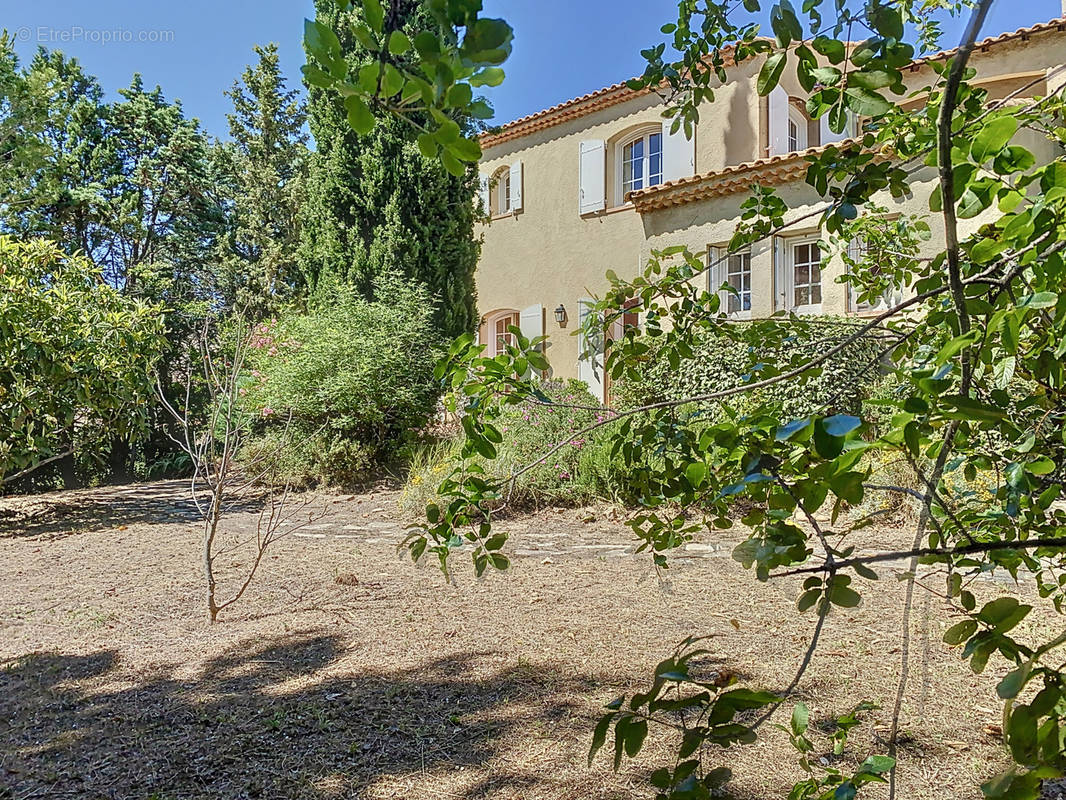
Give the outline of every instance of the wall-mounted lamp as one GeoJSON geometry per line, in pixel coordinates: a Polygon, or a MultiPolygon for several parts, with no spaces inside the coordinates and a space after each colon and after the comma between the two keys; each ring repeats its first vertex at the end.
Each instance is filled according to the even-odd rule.
{"type": "Polygon", "coordinates": [[[563,304],[560,304],[554,311],[554,316],[556,321],[560,327],[565,327],[567,320],[567,313],[563,304]]]}

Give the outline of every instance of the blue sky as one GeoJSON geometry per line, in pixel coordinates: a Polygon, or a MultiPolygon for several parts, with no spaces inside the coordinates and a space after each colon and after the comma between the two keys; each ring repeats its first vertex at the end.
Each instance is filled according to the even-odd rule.
{"type": "MultiPolygon", "coordinates": [[[[138,0],[10,0],[0,24],[15,36],[20,57],[29,58],[39,44],[76,56],[112,97],[138,71],[149,85],[160,84],[168,97],[181,99],[188,115],[198,117],[210,133],[224,137],[229,101],[222,95],[252,57],[252,45],[278,42],[285,71],[295,83],[303,60],[301,44],[303,18],[313,12],[312,0],[183,0],[167,3],[138,0]]],[[[486,13],[508,19],[516,30],[514,53],[507,66],[508,80],[491,94],[500,124],[641,73],[644,63],[638,51],[661,40],[658,27],[676,17],[676,0],[485,0],[486,13]]],[[[992,35],[1059,16],[1061,0],[997,0],[982,35],[992,35]]],[[[947,46],[956,44],[961,24],[947,26],[947,46]]]]}

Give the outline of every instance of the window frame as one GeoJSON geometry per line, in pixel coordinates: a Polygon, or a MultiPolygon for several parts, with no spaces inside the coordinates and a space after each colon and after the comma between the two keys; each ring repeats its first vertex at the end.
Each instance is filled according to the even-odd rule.
{"type": "Polygon", "coordinates": [[[664,183],[665,167],[665,137],[661,123],[642,127],[621,138],[614,147],[615,206],[620,206],[629,202],[624,180],[626,160],[625,155],[627,149],[639,141],[644,142],[644,153],[641,158],[642,168],[642,186],[627,190],[631,192],[654,187],[664,183]],[[654,135],[659,137],[658,157],[659,161],[658,178],[657,183],[651,183],[651,139],[654,135]]]}
{"type": "MultiPolygon", "coordinates": [[[[822,266],[825,256],[818,236],[806,236],[781,237],[781,255],[783,262],[778,273],[783,282],[782,291],[785,301],[781,307],[787,312],[799,314],[821,314],[824,302],[824,270],[822,266]],[[795,256],[797,248],[809,245],[816,247],[820,256],[817,265],[819,273],[817,282],[819,297],[818,303],[811,302],[800,304],[795,303],[796,281],[796,268],[797,264],[795,256]]],[[[813,289],[815,285],[808,273],[808,283],[802,284],[813,289]]],[[[810,261],[807,266],[814,266],[810,261]]]]}
{"type": "Polygon", "coordinates": [[[752,318],[752,308],[754,296],[753,285],[752,254],[750,248],[739,252],[727,255],[725,247],[712,246],[708,250],[708,291],[718,293],[727,317],[731,319],[747,320],[752,318]],[[719,289],[721,285],[728,282],[731,274],[731,261],[735,258],[746,258],[747,264],[746,269],[742,269],[739,274],[743,276],[747,272],[747,289],[743,290],[743,280],[739,296],[728,291],[719,289]],[[729,311],[730,302],[738,302],[741,306],[737,310],[729,311]],[[743,308],[744,294],[747,294],[748,308],[743,308]]]}
{"type": "Polygon", "coordinates": [[[513,213],[513,200],[510,183],[511,179],[511,165],[504,165],[496,170],[490,178],[489,193],[490,217],[495,218],[506,216],[513,213]]]}
{"type": "Polygon", "coordinates": [[[516,343],[513,333],[506,332],[506,327],[513,326],[520,329],[521,323],[520,311],[515,309],[500,309],[486,314],[484,323],[487,341],[482,343],[486,345],[486,356],[492,358],[504,351],[499,347],[501,338],[507,338],[512,345],[516,343]],[[504,323],[504,333],[498,333],[499,324],[504,323]]]}
{"type": "MultiPolygon", "coordinates": [[[[902,297],[902,291],[897,287],[888,288],[882,295],[880,301],[875,306],[868,303],[860,304],[857,300],[856,287],[848,280],[848,295],[847,300],[849,313],[860,315],[875,315],[887,310],[897,304],[902,297]]],[[[855,261],[859,261],[865,252],[869,252],[863,239],[857,238],[850,241],[847,246],[848,252],[848,257],[855,261]]],[[[851,275],[851,266],[845,262],[846,274],[851,275]]]]}
{"type": "Polygon", "coordinates": [[[800,152],[808,148],[808,121],[802,112],[789,99],[788,108],[788,114],[786,122],[786,146],[790,153],[800,152]],[[791,130],[794,125],[796,129],[796,146],[792,147],[792,134],[791,130]]]}

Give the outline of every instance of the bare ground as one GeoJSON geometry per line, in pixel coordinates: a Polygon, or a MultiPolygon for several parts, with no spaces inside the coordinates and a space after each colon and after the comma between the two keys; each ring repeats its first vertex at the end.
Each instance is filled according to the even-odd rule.
{"type": "MultiPolygon", "coordinates": [[[[605,701],[646,685],[652,669],[684,636],[707,634],[714,661],[754,687],[781,691],[791,682],[816,620],[795,612],[798,579],[760,583],[728,557],[737,529],[686,551],[664,575],[626,550],[632,538],[611,509],[549,511],[499,524],[512,533],[513,570],[478,581],[460,561],[454,584],[396,554],[403,532],[393,491],[317,498],[327,516],[276,545],[249,594],[212,628],[205,624],[198,558],[199,525],[182,483],[158,484],[0,500],[0,798],[108,798],[170,800],[201,798],[480,798],[538,800],[651,798],[645,776],[668,759],[667,740],[651,735],[643,755],[615,775],[605,754],[586,767],[591,730],[605,701]]],[[[937,595],[918,592],[912,629],[911,676],[903,713],[899,798],[979,798],[978,783],[1004,766],[995,685],[1006,669],[1000,663],[975,676],[940,639],[951,619],[937,595]]],[[[904,586],[894,568],[863,590],[863,606],[831,614],[812,662],[792,700],[805,699],[816,722],[835,717],[865,699],[881,705],[853,735],[843,766],[882,751],[900,668],[900,623],[904,586]]],[[[801,774],[783,733],[765,725],[757,745],[720,754],[735,774],[731,797],[780,798],[801,774]]],[[[226,530],[239,542],[253,530],[257,516],[252,502],[234,510],[226,530]]],[[[864,533],[868,546],[900,543],[911,534],[887,529],[864,533]]],[[[248,552],[237,547],[219,562],[232,584],[248,552]]],[[[980,595],[1032,590],[985,583],[980,595]]]]}

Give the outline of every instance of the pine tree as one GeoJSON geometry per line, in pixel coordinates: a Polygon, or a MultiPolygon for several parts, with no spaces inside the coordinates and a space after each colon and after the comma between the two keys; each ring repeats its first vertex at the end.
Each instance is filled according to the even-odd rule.
{"type": "Polygon", "coordinates": [[[279,66],[277,44],[255,47],[258,63],[247,68],[226,94],[234,103],[234,112],[228,116],[231,143],[220,147],[219,154],[231,186],[232,199],[229,211],[231,233],[224,242],[220,258],[219,285],[226,302],[256,316],[263,316],[282,302],[306,289],[295,259],[299,241],[299,210],[308,160],[305,108],[297,90],[288,90],[279,66]]]}
{"type": "MultiPolygon", "coordinates": [[[[335,281],[351,284],[368,297],[373,295],[376,279],[390,271],[423,283],[438,302],[434,321],[443,334],[450,337],[472,330],[476,324],[474,276],[481,243],[474,236],[476,177],[472,170],[461,179],[448,174],[437,161],[424,159],[414,142],[415,131],[408,123],[394,118],[381,119],[371,134],[361,137],[353,133],[338,93],[309,86],[309,119],[317,150],[312,154],[306,202],[303,207],[300,264],[311,286],[323,286],[335,281]]],[[[347,33],[351,28],[333,0],[316,0],[317,19],[339,32],[350,65],[359,65],[366,57],[359,44],[347,33]]],[[[420,2],[408,2],[402,11],[410,16],[412,28],[427,25],[428,15],[420,2]]]]}

